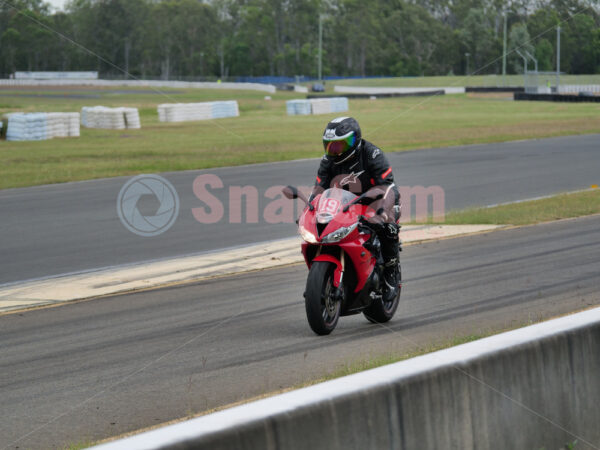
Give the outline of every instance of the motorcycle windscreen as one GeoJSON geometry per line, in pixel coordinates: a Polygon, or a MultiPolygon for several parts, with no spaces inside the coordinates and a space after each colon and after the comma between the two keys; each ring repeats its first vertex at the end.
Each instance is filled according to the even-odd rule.
{"type": "Polygon", "coordinates": [[[324,191],[319,200],[316,213],[316,219],[319,224],[327,224],[340,212],[345,205],[354,200],[357,196],[351,192],[337,188],[331,188],[324,191]]]}

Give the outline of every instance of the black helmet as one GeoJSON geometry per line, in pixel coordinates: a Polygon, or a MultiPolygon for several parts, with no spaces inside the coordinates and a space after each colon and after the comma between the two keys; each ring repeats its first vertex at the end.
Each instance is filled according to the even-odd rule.
{"type": "Polygon", "coordinates": [[[348,117],[340,117],[332,120],[328,123],[323,135],[323,145],[326,154],[334,159],[334,162],[338,164],[347,160],[354,156],[361,141],[361,130],[359,124],[354,118],[348,117]]]}

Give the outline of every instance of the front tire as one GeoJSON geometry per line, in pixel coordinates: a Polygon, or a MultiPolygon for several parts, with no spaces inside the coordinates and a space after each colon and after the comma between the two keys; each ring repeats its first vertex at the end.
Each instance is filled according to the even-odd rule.
{"type": "Polygon", "coordinates": [[[385,323],[392,319],[398,307],[401,294],[402,281],[400,262],[398,262],[398,271],[399,279],[398,277],[399,284],[397,296],[390,302],[385,302],[381,299],[374,301],[372,305],[367,308],[364,312],[365,317],[372,323],[385,323]]]}
{"type": "Polygon", "coordinates": [[[335,328],[339,319],[341,306],[341,301],[335,298],[334,294],[336,289],[333,283],[334,275],[335,265],[329,262],[317,261],[312,264],[308,275],[305,296],[305,303],[307,318],[311,328],[317,335],[329,335],[335,328]]]}

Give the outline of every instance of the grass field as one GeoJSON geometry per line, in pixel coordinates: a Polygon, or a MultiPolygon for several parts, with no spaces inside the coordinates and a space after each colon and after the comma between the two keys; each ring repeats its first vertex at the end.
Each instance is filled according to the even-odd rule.
{"type": "Polygon", "coordinates": [[[564,194],[542,199],[496,206],[489,208],[477,208],[454,212],[450,212],[446,217],[444,223],[449,225],[460,224],[498,224],[527,225],[556,220],[578,217],[596,214],[600,214],[600,187],[595,189],[581,192],[564,194]]]}
{"type": "MultiPolygon", "coordinates": [[[[412,77],[380,78],[350,79],[327,81],[326,86],[332,89],[333,85],[361,86],[380,87],[438,87],[481,86],[490,87],[513,86],[523,86],[524,80],[522,75],[508,75],[504,78],[500,75],[480,75],[466,76],[412,77]]],[[[600,84],[600,74],[596,75],[561,75],[560,84],[600,84]]],[[[555,80],[555,75],[540,75],[540,81],[549,80],[554,86],[555,80]]]]}
{"type": "MultiPolygon", "coordinates": [[[[3,88],[0,92],[0,114],[18,111],[79,111],[83,105],[131,106],[140,108],[142,129],[125,131],[82,129],[80,138],[60,139],[30,142],[0,142],[0,189],[142,173],[154,173],[316,157],[322,153],[320,137],[326,123],[333,116],[286,116],[285,101],[303,95],[277,92],[271,101],[264,100],[264,93],[248,91],[182,90],[164,89],[162,94],[146,89],[63,88],[59,89],[3,88]],[[178,123],[159,123],[156,108],[159,103],[238,99],[241,117],[209,121],[178,123]]],[[[399,98],[368,100],[350,100],[350,114],[359,120],[365,137],[388,151],[403,150],[600,132],[600,104],[564,104],[540,102],[515,102],[503,97],[449,95],[424,98],[399,98]]]]}

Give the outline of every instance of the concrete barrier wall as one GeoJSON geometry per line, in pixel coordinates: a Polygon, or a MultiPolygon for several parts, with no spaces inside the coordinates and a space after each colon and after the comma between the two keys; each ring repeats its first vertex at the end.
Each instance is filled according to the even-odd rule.
{"type": "Polygon", "coordinates": [[[577,94],[580,92],[586,92],[591,93],[600,94],[600,85],[560,85],[558,88],[558,92],[562,94],[577,94]]]}
{"type": "MultiPolygon", "coordinates": [[[[445,95],[446,92],[442,89],[438,90],[430,90],[422,92],[420,91],[400,93],[397,92],[393,93],[380,93],[376,94],[356,93],[346,93],[343,98],[354,99],[368,99],[387,98],[410,97],[419,97],[432,96],[445,95]]],[[[305,97],[308,99],[335,98],[338,96],[336,95],[320,95],[310,94],[305,97]]]]}
{"type": "Polygon", "coordinates": [[[561,102],[584,103],[594,102],[595,103],[600,103],[600,96],[595,95],[593,96],[582,95],[564,94],[547,94],[525,93],[515,92],[513,95],[514,100],[531,101],[546,101],[561,102]]]}
{"type": "Polygon", "coordinates": [[[1,79],[0,86],[81,86],[104,87],[143,87],[160,88],[164,87],[173,88],[221,89],[242,90],[254,90],[275,93],[276,89],[273,85],[255,83],[213,82],[195,82],[173,81],[147,80],[99,80],[77,79],[33,80],[23,79],[19,80],[13,79],[1,79]]]}
{"type": "Polygon", "coordinates": [[[512,92],[510,93],[519,92],[524,92],[524,87],[510,86],[500,87],[502,86],[495,87],[475,86],[465,87],[465,92],[470,93],[495,93],[512,92]]]}
{"type": "Polygon", "coordinates": [[[344,93],[367,94],[371,95],[386,94],[405,94],[429,92],[443,90],[445,94],[465,94],[465,87],[386,87],[362,87],[344,86],[334,85],[334,92],[339,93],[344,93]]]}
{"type": "Polygon", "coordinates": [[[517,330],[277,396],[99,446],[103,450],[175,448],[180,449],[308,449],[312,450],[383,449],[557,449],[577,441],[576,449],[599,448],[600,441],[600,307],[592,310],[517,330]]]}

